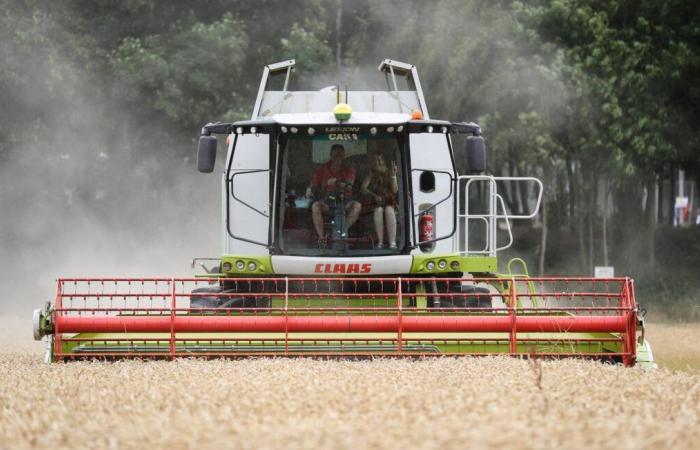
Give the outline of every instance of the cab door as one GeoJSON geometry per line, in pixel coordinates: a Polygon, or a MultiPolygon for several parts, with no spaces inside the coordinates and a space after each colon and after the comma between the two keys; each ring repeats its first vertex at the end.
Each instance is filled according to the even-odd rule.
{"type": "Polygon", "coordinates": [[[413,250],[412,254],[435,253],[448,253],[453,250],[452,239],[455,229],[455,197],[454,192],[455,172],[447,135],[440,133],[410,133],[409,138],[410,171],[413,217],[413,233],[411,234],[412,244],[420,247],[413,250]],[[419,223],[421,212],[427,212],[433,216],[434,236],[436,242],[426,245],[421,245],[420,238],[419,223]]]}
{"type": "Polygon", "coordinates": [[[224,198],[226,211],[224,215],[225,251],[230,254],[261,255],[268,255],[271,218],[271,203],[270,134],[244,134],[238,136],[225,179],[226,191],[224,198]]]}

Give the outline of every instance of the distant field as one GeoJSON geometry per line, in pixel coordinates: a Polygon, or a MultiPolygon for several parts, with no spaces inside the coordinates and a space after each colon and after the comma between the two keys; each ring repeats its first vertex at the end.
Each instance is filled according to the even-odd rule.
{"type": "Polygon", "coordinates": [[[661,367],[676,370],[681,370],[696,374],[700,374],[700,333],[700,323],[680,324],[669,324],[653,323],[647,325],[648,330],[646,338],[651,344],[655,358],[661,367]]]}
{"type": "Polygon", "coordinates": [[[179,448],[483,448],[698,448],[700,440],[700,371],[691,338],[697,338],[700,326],[651,326],[649,336],[660,364],[688,370],[673,372],[664,368],[651,372],[583,361],[554,361],[535,363],[508,358],[474,358],[415,361],[356,361],[270,360],[86,363],[44,365],[40,360],[40,347],[29,340],[29,323],[0,320],[0,448],[144,448],[149,446],[179,448]]]}

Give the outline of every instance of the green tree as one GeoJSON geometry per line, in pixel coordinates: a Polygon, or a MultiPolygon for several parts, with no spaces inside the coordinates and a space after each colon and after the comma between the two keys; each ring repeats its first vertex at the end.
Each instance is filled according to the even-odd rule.
{"type": "Polygon", "coordinates": [[[146,101],[152,109],[162,112],[177,125],[193,129],[200,125],[204,117],[231,120],[244,117],[244,110],[236,91],[230,87],[240,76],[245,61],[246,39],[242,24],[227,13],[221,19],[209,24],[196,23],[188,28],[164,35],[157,35],[144,38],[125,38],[113,56],[112,63],[118,77],[124,81],[130,102],[138,103],[146,101]]]}

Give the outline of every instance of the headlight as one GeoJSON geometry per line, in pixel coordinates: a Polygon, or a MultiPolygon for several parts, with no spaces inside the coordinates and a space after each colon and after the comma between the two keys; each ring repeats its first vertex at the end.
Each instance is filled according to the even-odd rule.
{"type": "Polygon", "coordinates": [[[247,268],[248,266],[248,271],[255,271],[257,267],[256,263],[251,261],[250,263],[249,261],[247,268]]]}
{"type": "Polygon", "coordinates": [[[446,269],[447,265],[447,264],[446,260],[443,259],[438,262],[438,267],[441,271],[442,270],[446,269]]]}
{"type": "Polygon", "coordinates": [[[428,261],[426,264],[426,266],[427,270],[431,271],[435,269],[435,262],[433,261],[428,261]]]}
{"type": "Polygon", "coordinates": [[[451,269],[454,270],[459,270],[460,267],[460,263],[457,261],[452,261],[450,264],[451,269]]]}
{"type": "Polygon", "coordinates": [[[236,262],[236,269],[239,271],[243,271],[245,268],[245,263],[242,261],[240,260],[236,262]]]}
{"type": "Polygon", "coordinates": [[[232,269],[232,265],[231,263],[227,261],[222,264],[222,270],[225,272],[230,272],[232,269]]]}

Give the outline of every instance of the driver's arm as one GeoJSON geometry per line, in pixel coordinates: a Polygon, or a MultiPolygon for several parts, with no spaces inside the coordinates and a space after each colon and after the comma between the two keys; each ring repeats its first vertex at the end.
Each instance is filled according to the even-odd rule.
{"type": "Polygon", "coordinates": [[[350,166],[345,172],[343,175],[344,180],[342,181],[345,181],[351,185],[353,185],[355,181],[356,176],[356,172],[354,167],[350,166]]]}
{"type": "Polygon", "coordinates": [[[356,172],[354,167],[350,166],[344,173],[343,176],[343,180],[341,180],[347,183],[344,187],[344,188],[347,193],[351,193],[352,191],[352,187],[354,184],[356,176],[356,172]]]}
{"type": "Polygon", "coordinates": [[[321,176],[319,172],[320,172],[320,168],[317,168],[314,172],[314,173],[310,182],[310,184],[307,188],[306,193],[306,197],[309,198],[313,198],[313,194],[314,190],[318,188],[320,184],[320,180],[321,176]]]}

